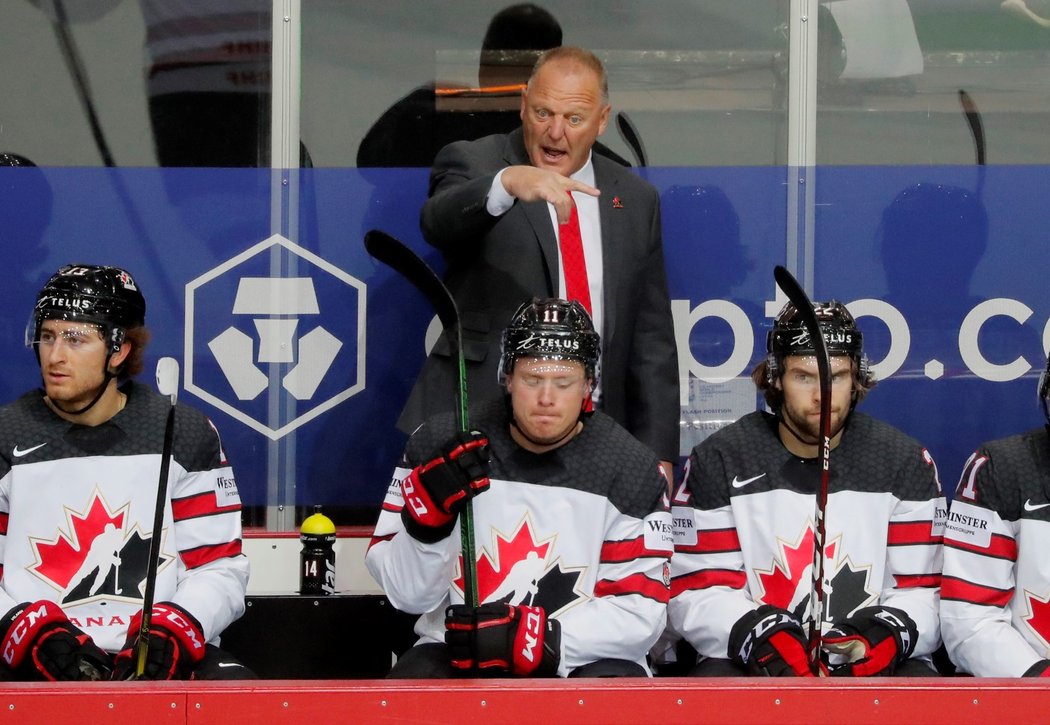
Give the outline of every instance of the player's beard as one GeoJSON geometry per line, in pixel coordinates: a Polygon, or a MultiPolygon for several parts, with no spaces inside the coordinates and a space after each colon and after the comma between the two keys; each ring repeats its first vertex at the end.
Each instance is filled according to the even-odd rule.
{"type": "MultiPolygon", "coordinates": [[[[784,423],[799,440],[808,445],[820,445],[821,433],[819,415],[810,415],[811,409],[807,407],[801,410],[796,409],[785,400],[781,409],[781,416],[784,423]]],[[[849,410],[837,410],[833,408],[831,412],[830,438],[834,438],[844,426],[849,410]]]]}

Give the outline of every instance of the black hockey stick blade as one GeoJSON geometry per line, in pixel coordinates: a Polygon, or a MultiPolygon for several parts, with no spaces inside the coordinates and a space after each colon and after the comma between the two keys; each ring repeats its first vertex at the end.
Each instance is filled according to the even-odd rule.
{"type": "Polygon", "coordinates": [[[982,119],[976,104],[970,94],[961,88],[958,92],[961,105],[973,138],[975,150],[975,161],[978,168],[978,177],[976,191],[979,201],[982,197],[985,178],[986,154],[986,143],[982,119]]]}
{"type": "Polygon", "coordinates": [[[630,147],[636,158],[637,162],[640,167],[648,166],[648,160],[646,151],[636,127],[626,113],[622,111],[616,114],[616,121],[618,130],[625,143],[630,147]]]}
{"type": "Polygon", "coordinates": [[[820,396],[820,449],[821,465],[820,480],[815,503],[814,540],[814,557],[812,573],[812,619],[810,623],[808,650],[811,665],[819,667],[822,632],[821,627],[824,616],[824,568],[825,516],[828,494],[830,471],[830,431],[831,385],[830,362],[824,338],[811,301],[797,281],[786,268],[778,265],[774,270],[775,281],[798,311],[799,317],[812,341],[817,362],[820,396]]]}
{"type": "MultiPolygon", "coordinates": [[[[463,352],[459,313],[455,301],[441,279],[417,254],[399,240],[380,230],[371,230],[365,234],[364,245],[369,254],[401,274],[423,294],[435,309],[455,354],[458,366],[457,393],[459,429],[463,431],[469,430],[465,361],[463,352]]],[[[469,497],[460,513],[461,545],[463,554],[464,600],[469,606],[476,607],[479,603],[476,571],[475,544],[472,507],[469,497]]]]}
{"type": "Polygon", "coordinates": [[[985,137],[981,116],[974,101],[967,91],[960,89],[958,93],[960,103],[962,107],[974,141],[976,164],[980,166],[985,165],[985,137]]]}
{"type": "Polygon", "coordinates": [[[369,254],[401,274],[423,294],[435,309],[442,324],[445,329],[459,331],[459,315],[456,303],[440,278],[416,253],[398,239],[380,230],[370,230],[365,234],[364,245],[369,254]]]}

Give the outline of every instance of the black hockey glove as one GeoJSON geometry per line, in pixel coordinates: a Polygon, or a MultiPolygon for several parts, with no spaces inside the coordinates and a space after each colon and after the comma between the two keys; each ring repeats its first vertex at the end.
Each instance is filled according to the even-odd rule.
{"type": "Polygon", "coordinates": [[[729,639],[728,652],[730,659],[747,670],[749,674],[782,677],[796,676],[805,677],[815,677],[808,660],[805,632],[801,623],[791,612],[771,605],[763,605],[741,617],[732,628],[729,639]]]}
{"type": "Polygon", "coordinates": [[[0,655],[6,665],[23,678],[33,680],[67,681],[108,679],[111,668],[110,656],[96,645],[88,635],[70,623],[62,609],[54,602],[42,600],[33,603],[22,603],[11,609],[0,622],[0,630],[3,634],[0,643],[0,655]]]}
{"type": "MultiPolygon", "coordinates": [[[[204,657],[206,644],[201,626],[194,617],[171,602],[154,604],[152,611],[145,667],[141,679],[158,680],[177,680],[190,679],[194,668],[204,657]]],[[[140,610],[132,619],[125,644],[116,657],[113,680],[134,679],[136,670],[136,660],[135,645],[140,632],[142,615],[140,610]]]]}
{"type": "Polygon", "coordinates": [[[517,676],[556,676],[560,660],[560,623],[547,618],[544,608],[495,602],[473,608],[466,605],[452,605],[446,609],[446,628],[445,641],[449,648],[451,666],[460,669],[476,669],[498,673],[504,672],[517,676]]]}
{"type": "Polygon", "coordinates": [[[902,610],[889,607],[876,606],[860,609],[852,616],[835,625],[822,638],[822,656],[832,676],[852,676],[857,677],[887,675],[892,675],[898,665],[907,660],[913,651],[918,636],[917,627],[911,618],[902,610]]]}
{"type": "Polygon", "coordinates": [[[1050,659],[1043,659],[1038,661],[1023,673],[1022,677],[1050,677],[1050,659]]]}
{"type": "Polygon", "coordinates": [[[425,543],[434,543],[448,536],[454,527],[455,517],[468,499],[486,490],[489,486],[488,472],[490,460],[487,435],[478,431],[459,432],[436,452],[428,463],[416,467],[402,482],[403,507],[402,518],[408,533],[416,539],[425,543]]]}

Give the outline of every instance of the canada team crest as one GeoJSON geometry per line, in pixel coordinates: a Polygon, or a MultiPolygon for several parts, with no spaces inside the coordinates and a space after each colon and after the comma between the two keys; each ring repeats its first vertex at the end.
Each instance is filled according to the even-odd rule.
{"type": "MultiPolygon", "coordinates": [[[[79,512],[65,506],[66,526],[59,529],[53,539],[35,538],[29,539],[36,562],[29,567],[32,574],[41,579],[56,591],[55,601],[63,605],[77,604],[98,599],[121,599],[140,602],[143,597],[150,545],[150,535],[141,531],[137,523],[129,529],[128,504],[112,509],[97,489],[87,507],[79,512]]],[[[173,558],[162,554],[158,569],[163,569],[173,558]]]]}
{"type": "MultiPolygon", "coordinates": [[[[554,554],[557,534],[542,538],[535,533],[530,517],[526,515],[510,535],[493,529],[491,547],[481,547],[477,562],[477,581],[479,601],[484,602],[502,601],[512,605],[540,606],[551,616],[555,616],[586,598],[586,594],[578,589],[587,567],[570,567],[554,554]]],[[[463,593],[462,561],[457,562],[458,573],[452,584],[463,593]]]]}
{"type": "MultiPolygon", "coordinates": [[[[809,523],[794,544],[778,539],[779,556],[774,558],[768,570],[756,569],[754,573],[759,583],[758,600],[793,612],[796,616],[804,621],[810,616],[810,597],[812,586],[812,572],[814,537],[813,526],[809,523]]],[[[869,591],[870,565],[855,565],[848,556],[841,556],[841,537],[837,537],[825,545],[824,620],[831,622],[840,621],[862,607],[877,600],[878,593],[869,591]]]]}

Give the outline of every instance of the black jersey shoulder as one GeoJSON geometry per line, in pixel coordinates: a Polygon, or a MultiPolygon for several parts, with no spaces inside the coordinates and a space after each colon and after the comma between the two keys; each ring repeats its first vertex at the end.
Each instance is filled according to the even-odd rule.
{"type": "MultiPolygon", "coordinates": [[[[32,463],[96,456],[123,456],[158,454],[162,451],[166,419],[170,404],[167,398],[160,395],[147,386],[134,382],[127,382],[120,388],[127,396],[126,407],[108,421],[96,426],[77,425],[60,418],[44,404],[42,391],[32,391],[0,410],[0,468],[32,463]]],[[[205,416],[194,408],[180,404],[176,408],[173,458],[188,471],[208,470],[219,465],[221,457],[217,436],[205,416]]]]}
{"type": "Polygon", "coordinates": [[[1041,505],[1050,502],[1050,439],[1046,427],[1041,426],[1023,433],[987,442],[980,446],[976,455],[986,458],[977,474],[978,478],[977,503],[993,508],[1003,519],[1016,521],[1021,518],[1042,518],[1046,513],[1041,505]],[[1031,506],[1030,513],[1024,513],[1025,505],[1031,506]]]}
{"type": "MultiPolygon", "coordinates": [[[[535,454],[520,447],[510,435],[510,418],[505,400],[492,400],[470,410],[470,427],[484,432],[489,438],[492,458],[490,477],[508,481],[574,489],[603,496],[625,514],[641,517],[655,510],[666,488],[666,482],[660,474],[656,455],[607,415],[597,412],[588,418],[581,433],[564,445],[547,453],[535,454]]],[[[404,465],[412,467],[428,461],[457,430],[455,416],[442,414],[429,419],[413,433],[406,447],[404,465]]]]}
{"type": "Polygon", "coordinates": [[[832,485],[842,490],[879,493],[890,492],[902,500],[927,500],[938,494],[931,457],[921,443],[893,426],[855,410],[851,415],[839,446],[831,452],[832,485]]]}

